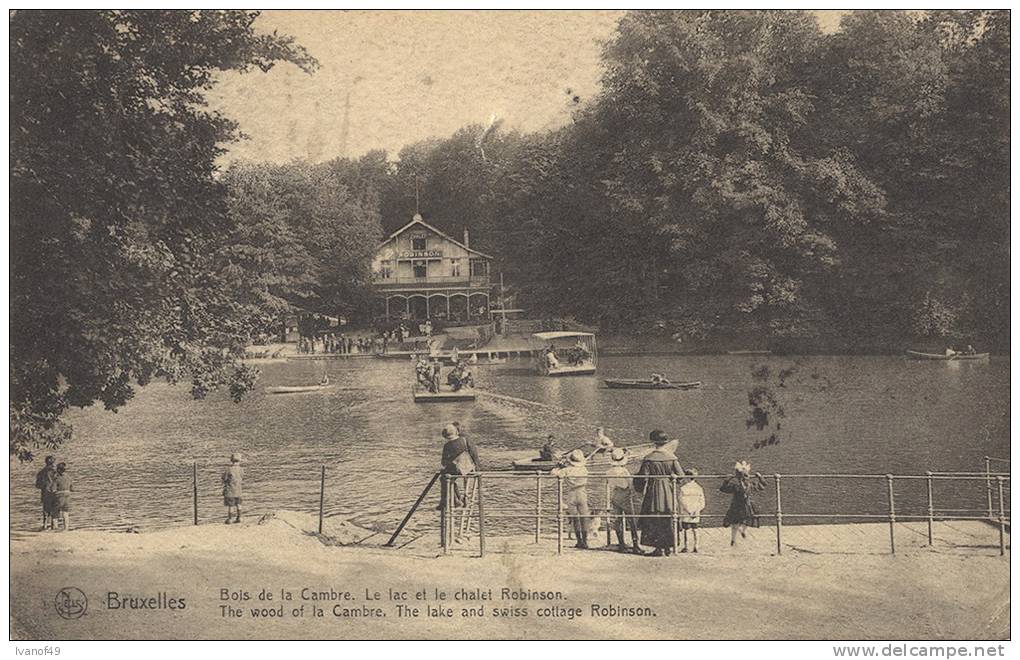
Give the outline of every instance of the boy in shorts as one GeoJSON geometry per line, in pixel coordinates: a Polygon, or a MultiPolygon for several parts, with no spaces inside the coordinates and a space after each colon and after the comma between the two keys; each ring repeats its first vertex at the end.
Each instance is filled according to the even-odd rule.
{"type": "Polygon", "coordinates": [[[698,474],[697,470],[693,468],[685,469],[685,474],[689,479],[680,489],[681,524],[683,532],[683,553],[688,552],[688,530],[693,537],[693,553],[698,553],[698,535],[697,531],[700,524],[700,515],[706,504],[703,488],[697,483],[695,478],[698,474]]]}

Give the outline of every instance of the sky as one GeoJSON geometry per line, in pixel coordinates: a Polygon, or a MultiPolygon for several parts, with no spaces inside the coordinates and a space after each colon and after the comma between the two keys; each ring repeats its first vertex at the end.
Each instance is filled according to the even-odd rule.
{"type": "MultiPolygon", "coordinates": [[[[402,146],[432,137],[446,137],[470,123],[488,124],[495,115],[504,127],[532,133],[568,124],[576,96],[586,101],[599,91],[601,47],[612,35],[622,11],[265,11],[256,22],[256,30],[291,35],[320,62],[321,67],[310,76],[289,63],[279,64],[269,72],[224,73],[209,96],[210,106],[238,122],[247,138],[230,146],[225,162],[236,160],[284,162],[300,158],[318,163],[341,156],[356,157],[374,149],[384,149],[394,161],[402,146]]],[[[841,11],[816,12],[823,30],[835,30],[841,11]]]]}

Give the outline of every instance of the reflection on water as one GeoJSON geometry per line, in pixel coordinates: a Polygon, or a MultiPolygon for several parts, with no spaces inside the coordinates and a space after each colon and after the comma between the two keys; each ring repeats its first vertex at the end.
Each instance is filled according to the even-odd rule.
{"type": "MultiPolygon", "coordinates": [[[[531,373],[526,360],[475,369],[480,395],[474,403],[413,404],[409,388],[412,369],[402,361],[374,360],[276,362],[264,365],[259,392],[237,405],[221,394],[204,401],[191,401],[187,388],[156,384],[139,389],[136,398],[117,414],[95,408],[68,414],[76,436],[59,454],[75,478],[73,525],[105,528],[154,527],[191,522],[192,463],[199,464],[200,518],[210,521],[223,514],[218,474],[232,451],[244,453],[246,515],[282,508],[317,511],[320,465],[327,467],[326,514],[352,517],[358,524],[394,528],[438,465],[441,425],[456,418],[479,446],[485,468],[507,468],[512,460],[535,453],[548,433],[556,435],[560,449],[570,449],[590,439],[599,425],[622,446],[644,442],[649,430],[658,427],[680,440],[679,459],[704,473],[728,472],[736,459],[749,459],[761,473],[873,473],[922,474],[926,470],[980,470],[985,455],[1009,456],[1009,357],[996,357],[987,363],[919,362],[890,357],[759,358],[730,356],[695,356],[679,358],[617,357],[600,361],[600,377],[642,377],[655,370],[675,379],[704,381],[703,389],[688,392],[607,390],[598,377],[541,378],[531,373]],[[778,392],[786,411],[782,444],[755,450],[751,446],[759,436],[745,426],[751,366],[764,363],[797,371],[778,392]],[[333,389],[309,394],[265,395],[261,387],[316,383],[327,364],[333,389]]],[[[884,511],[887,505],[884,481],[784,482],[784,511],[884,511]]],[[[38,495],[32,478],[39,465],[11,465],[12,524],[23,529],[38,524],[38,495]]],[[[494,513],[533,500],[534,481],[503,482],[486,487],[486,510],[494,513]]],[[[984,506],[984,482],[937,485],[939,505],[984,506]]],[[[898,509],[922,509],[924,482],[897,484],[898,509]]],[[[727,504],[714,479],[704,482],[710,513],[721,513],[727,504]]],[[[434,500],[412,521],[412,531],[435,526],[434,500]]],[[[764,494],[762,507],[770,507],[771,492],[764,494]]]]}

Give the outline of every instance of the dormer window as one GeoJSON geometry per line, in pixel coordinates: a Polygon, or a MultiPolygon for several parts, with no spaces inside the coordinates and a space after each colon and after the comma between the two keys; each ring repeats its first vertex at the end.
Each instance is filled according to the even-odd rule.
{"type": "Polygon", "coordinates": [[[417,251],[423,251],[427,249],[427,239],[424,237],[413,237],[411,240],[412,246],[412,250],[417,251]]]}

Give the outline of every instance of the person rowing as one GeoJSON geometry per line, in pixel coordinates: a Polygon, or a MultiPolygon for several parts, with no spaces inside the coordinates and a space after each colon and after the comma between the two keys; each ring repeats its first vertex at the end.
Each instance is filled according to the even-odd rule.
{"type": "Polygon", "coordinates": [[[651,383],[654,385],[666,385],[671,384],[669,380],[661,374],[657,373],[651,373],[651,383]]]}

